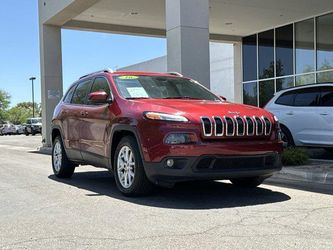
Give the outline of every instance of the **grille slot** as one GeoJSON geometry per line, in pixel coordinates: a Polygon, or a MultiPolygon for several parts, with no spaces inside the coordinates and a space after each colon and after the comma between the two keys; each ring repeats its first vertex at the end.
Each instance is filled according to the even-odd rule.
{"type": "Polygon", "coordinates": [[[254,118],[256,125],[256,135],[261,136],[259,135],[263,135],[264,131],[264,124],[262,120],[258,117],[254,117],[254,118]]]}
{"type": "Polygon", "coordinates": [[[265,135],[270,135],[272,128],[272,124],[268,118],[266,117],[261,118],[264,120],[265,126],[265,135]]]}
{"type": "Polygon", "coordinates": [[[244,136],[245,134],[245,127],[244,120],[240,117],[236,117],[235,120],[236,118],[237,136],[244,136]]]}
{"type": "Polygon", "coordinates": [[[247,135],[249,136],[253,136],[255,133],[255,125],[253,119],[249,117],[245,117],[246,122],[247,126],[247,135]]]}
{"type": "Polygon", "coordinates": [[[224,132],[224,125],[223,120],[219,117],[213,117],[213,118],[215,125],[215,135],[218,136],[223,136],[224,132]]]}
{"type": "Polygon", "coordinates": [[[229,136],[234,136],[235,134],[235,121],[230,117],[225,116],[224,118],[226,125],[226,135],[229,136]]]}
{"type": "Polygon", "coordinates": [[[212,123],[209,117],[201,117],[202,124],[205,137],[206,136],[211,136],[212,134],[212,123]]]}

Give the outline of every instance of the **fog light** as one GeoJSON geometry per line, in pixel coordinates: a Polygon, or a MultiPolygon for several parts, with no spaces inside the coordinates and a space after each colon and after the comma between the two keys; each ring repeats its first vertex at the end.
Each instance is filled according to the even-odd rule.
{"type": "Polygon", "coordinates": [[[196,138],[194,134],[186,133],[174,133],[167,135],[167,137],[165,139],[165,143],[168,144],[172,145],[181,144],[185,144],[192,143],[196,141],[196,138]]]}
{"type": "Polygon", "coordinates": [[[172,167],[174,164],[174,160],[172,159],[168,159],[166,163],[168,167],[172,167]]]}

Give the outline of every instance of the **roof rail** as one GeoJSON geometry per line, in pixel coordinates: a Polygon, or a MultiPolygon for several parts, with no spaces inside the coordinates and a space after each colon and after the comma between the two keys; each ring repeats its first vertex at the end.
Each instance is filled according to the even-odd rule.
{"type": "Polygon", "coordinates": [[[114,71],[112,69],[108,68],[94,72],[90,73],[80,77],[79,79],[81,79],[88,76],[99,73],[113,73],[114,71]]]}
{"type": "Polygon", "coordinates": [[[167,74],[175,76],[183,77],[183,75],[181,73],[177,72],[167,72],[167,74]]]}

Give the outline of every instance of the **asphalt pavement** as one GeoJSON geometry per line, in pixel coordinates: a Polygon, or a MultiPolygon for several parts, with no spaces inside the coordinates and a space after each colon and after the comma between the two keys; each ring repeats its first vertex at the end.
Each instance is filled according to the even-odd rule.
{"type": "Polygon", "coordinates": [[[332,249],[333,241],[333,196],[330,194],[265,184],[255,189],[236,188],[228,182],[212,182],[184,183],[172,189],[157,188],[155,194],[147,197],[133,198],[125,198],[117,190],[112,176],[106,171],[88,166],[79,167],[71,180],[58,180],[53,174],[51,168],[51,160],[49,155],[41,154],[36,150],[42,140],[40,136],[6,136],[0,138],[0,249],[175,249],[332,249]]]}

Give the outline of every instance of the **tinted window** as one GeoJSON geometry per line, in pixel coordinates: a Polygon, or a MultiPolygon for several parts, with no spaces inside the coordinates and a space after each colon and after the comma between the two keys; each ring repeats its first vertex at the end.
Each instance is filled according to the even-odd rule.
{"type": "Polygon", "coordinates": [[[258,106],[258,100],[257,102],[258,97],[257,92],[257,82],[251,82],[249,83],[244,83],[243,86],[243,100],[244,104],[252,105],[254,106],[258,106]]]}
{"type": "Polygon", "coordinates": [[[70,103],[75,89],[76,85],[75,85],[71,87],[67,93],[63,101],[66,103],[70,103]]]}
{"type": "Polygon", "coordinates": [[[333,29],[333,14],[329,14],[327,15],[321,16],[317,18],[317,70],[322,70],[333,69],[333,35],[332,37],[333,29]]]}
{"type": "Polygon", "coordinates": [[[246,81],[256,80],[257,78],[257,36],[255,35],[251,35],[253,36],[244,37],[242,41],[243,41],[242,45],[243,51],[243,80],[246,81]]]}
{"type": "Polygon", "coordinates": [[[297,93],[295,97],[294,106],[316,106],[318,103],[320,95],[320,89],[318,88],[305,88],[307,89],[302,89],[297,91],[297,93]]]}
{"type": "Polygon", "coordinates": [[[320,105],[323,106],[327,106],[332,107],[333,105],[333,87],[322,87],[321,90],[321,100],[320,105]]]}
{"type": "Polygon", "coordinates": [[[276,76],[281,76],[292,75],[293,73],[293,24],[285,26],[276,29],[276,76]]]}
{"type": "Polygon", "coordinates": [[[259,70],[259,78],[262,79],[270,78],[274,77],[274,30],[268,30],[270,31],[263,32],[258,34],[258,42],[259,70]]]}
{"type": "Polygon", "coordinates": [[[259,82],[259,105],[260,107],[264,107],[273,96],[274,94],[274,80],[269,80],[267,81],[263,81],[259,82]]]}
{"type": "Polygon", "coordinates": [[[98,77],[100,78],[96,78],[94,81],[92,88],[90,92],[103,91],[104,91],[108,94],[110,94],[110,89],[108,81],[103,77],[98,77]]]}
{"type": "Polygon", "coordinates": [[[291,106],[293,106],[294,99],[295,95],[295,91],[288,91],[290,92],[286,92],[279,97],[275,102],[277,104],[291,106]]]}
{"type": "Polygon", "coordinates": [[[89,91],[91,87],[91,81],[84,81],[86,82],[81,82],[78,86],[75,91],[72,99],[72,103],[77,104],[85,104],[86,102],[86,98],[89,91]]]}
{"type": "Polygon", "coordinates": [[[312,18],[307,20],[299,22],[295,24],[295,50],[296,70],[296,74],[300,74],[304,73],[313,72],[314,70],[314,62],[315,64],[314,55],[314,19],[312,18]]]}

